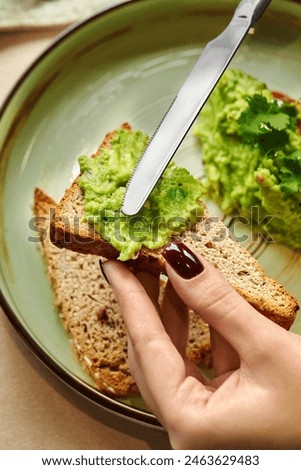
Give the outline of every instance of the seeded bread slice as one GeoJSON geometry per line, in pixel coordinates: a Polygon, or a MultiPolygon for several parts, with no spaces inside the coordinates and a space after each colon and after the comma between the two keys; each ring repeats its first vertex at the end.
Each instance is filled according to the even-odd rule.
{"type": "MultiPolygon", "coordinates": [[[[234,240],[226,226],[217,218],[212,219],[208,212],[191,230],[185,232],[175,239],[180,239],[195,249],[213,264],[233,287],[250,303],[259,311],[267,317],[287,329],[291,327],[299,307],[296,299],[274,280],[267,276],[257,260],[253,258],[247,250],[234,240]]],[[[65,193],[55,212],[54,216],[51,221],[50,237],[52,242],[58,247],[63,247],[76,252],[101,256],[109,259],[118,257],[117,250],[101,238],[92,225],[81,220],[84,214],[83,204],[84,200],[82,191],[75,180],[69,189],[65,193]]],[[[153,272],[165,272],[165,261],[162,255],[162,249],[152,250],[142,248],[136,259],[129,262],[129,264],[134,264],[138,269],[153,272]]],[[[100,155],[104,147],[109,147],[115,131],[108,133],[96,154],[100,155]]],[[[131,130],[130,124],[123,124],[123,128],[131,130]]]]}
{"type": "MultiPolygon", "coordinates": [[[[127,361],[127,347],[126,332],[119,305],[110,287],[100,274],[99,263],[99,257],[95,255],[87,255],[76,253],[66,249],[59,249],[50,242],[49,237],[45,235],[49,230],[49,221],[50,213],[56,208],[56,203],[40,189],[36,189],[34,197],[34,210],[41,236],[41,247],[46,262],[48,275],[53,287],[56,306],[63,324],[69,335],[71,346],[81,364],[94,380],[98,389],[109,396],[122,397],[137,393],[137,387],[129,371],[127,361]]],[[[209,367],[211,359],[210,348],[210,337],[208,325],[198,316],[191,311],[189,317],[189,337],[187,353],[191,361],[209,367]]]]}

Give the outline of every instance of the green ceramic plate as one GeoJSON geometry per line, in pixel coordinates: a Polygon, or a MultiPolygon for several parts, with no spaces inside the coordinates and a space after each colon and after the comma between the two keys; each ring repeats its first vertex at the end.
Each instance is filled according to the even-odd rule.
{"type": "MultiPolygon", "coordinates": [[[[53,296],[37,246],[27,240],[30,235],[29,221],[32,216],[33,190],[37,185],[58,200],[77,172],[76,161],[77,155],[92,153],[108,130],[115,129],[124,121],[129,121],[136,128],[151,134],[206,43],[225,27],[236,5],[237,1],[187,0],[137,0],[123,3],[100,13],[62,34],[27,72],[17,85],[2,109],[0,132],[1,165],[0,170],[1,205],[0,218],[0,243],[2,305],[13,324],[34,350],[51,369],[74,388],[97,403],[120,414],[148,424],[158,425],[156,419],[144,409],[142,403],[121,401],[108,398],[97,391],[72,354],[64,331],[53,307],[53,296]]],[[[300,96],[301,6],[299,2],[274,0],[262,19],[246,39],[232,64],[266,81],[270,87],[296,97],[300,96]]],[[[300,255],[284,247],[274,245],[264,246],[254,243],[249,247],[260,260],[267,272],[283,284],[301,301],[300,283],[301,265],[300,255]]],[[[198,176],[202,170],[199,147],[191,133],[185,140],[175,158],[198,176]]],[[[301,333],[301,323],[298,318],[293,329],[301,333]]]]}

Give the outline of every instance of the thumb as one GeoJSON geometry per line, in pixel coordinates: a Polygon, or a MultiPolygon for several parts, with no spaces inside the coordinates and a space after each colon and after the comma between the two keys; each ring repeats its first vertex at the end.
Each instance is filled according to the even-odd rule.
{"type": "Polygon", "coordinates": [[[211,326],[242,356],[249,355],[258,342],[258,337],[263,340],[263,335],[270,336],[278,327],[252,307],[245,299],[238,294],[222,276],[209,262],[182,243],[172,243],[166,247],[162,253],[167,262],[167,274],[177,293],[187,305],[197,313],[211,326]]]}

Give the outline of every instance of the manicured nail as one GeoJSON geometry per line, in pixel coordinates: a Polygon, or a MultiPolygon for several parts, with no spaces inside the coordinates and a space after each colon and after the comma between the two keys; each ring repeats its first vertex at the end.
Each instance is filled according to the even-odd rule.
{"type": "Polygon", "coordinates": [[[105,264],[100,260],[99,259],[99,264],[101,272],[104,278],[109,285],[110,283],[107,277],[103,266],[105,264]]]}
{"type": "Polygon", "coordinates": [[[178,243],[173,243],[173,242],[167,245],[162,253],[163,256],[170,265],[182,278],[186,279],[190,279],[194,277],[203,272],[204,267],[191,250],[187,246],[180,242],[178,243]]]}

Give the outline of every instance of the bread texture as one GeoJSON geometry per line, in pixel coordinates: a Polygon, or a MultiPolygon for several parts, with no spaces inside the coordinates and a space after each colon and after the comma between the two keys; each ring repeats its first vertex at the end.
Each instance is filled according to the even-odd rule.
{"type": "MultiPolygon", "coordinates": [[[[251,304],[260,312],[273,321],[285,328],[289,329],[293,323],[299,306],[296,300],[284,287],[268,276],[255,258],[233,238],[229,230],[218,217],[212,218],[205,209],[205,216],[197,222],[193,228],[174,238],[175,241],[182,241],[197,251],[213,264],[230,284],[251,304]]],[[[84,197],[81,189],[75,180],[69,189],[67,189],[51,220],[50,237],[52,242],[58,247],[64,247],[75,252],[100,256],[108,259],[117,258],[119,254],[117,250],[101,238],[92,225],[82,220],[84,213],[84,197]]],[[[152,272],[165,272],[165,261],[162,255],[162,249],[150,250],[143,247],[136,258],[127,263],[134,265],[140,270],[152,272]]],[[[101,155],[102,149],[109,146],[114,134],[114,130],[106,136],[95,155],[101,155]]],[[[123,124],[123,128],[131,130],[131,125],[123,124]]]]}
{"type": "MultiPolygon", "coordinates": [[[[53,288],[55,305],[64,327],[69,335],[71,347],[82,366],[93,379],[97,388],[102,392],[110,396],[123,397],[139,393],[136,384],[129,371],[127,359],[127,340],[125,326],[119,305],[110,287],[100,274],[99,259],[103,259],[96,255],[76,253],[64,248],[59,249],[49,241],[49,223],[51,214],[57,206],[56,202],[39,189],[35,189],[34,198],[34,209],[41,240],[41,248],[46,264],[47,272],[53,288]]],[[[187,355],[192,362],[210,367],[211,359],[209,326],[197,315],[190,310],[189,315],[189,337],[187,349],[187,355]]],[[[163,295],[164,283],[162,283],[161,295],[163,295]]]]}

